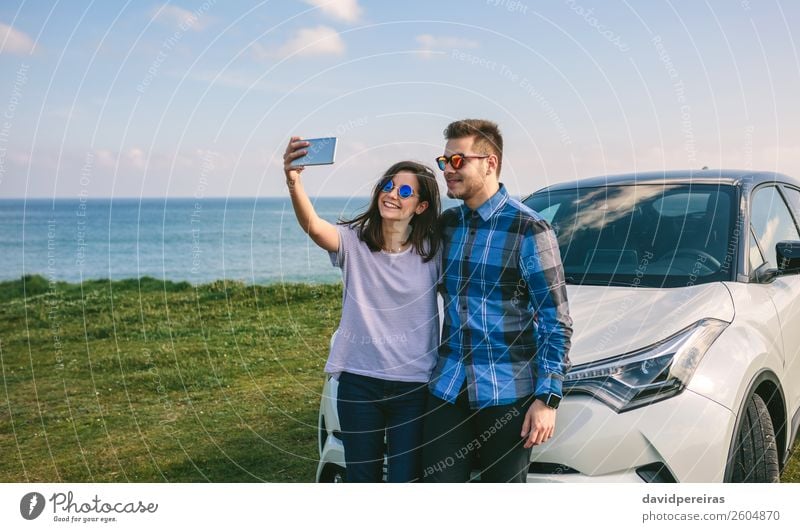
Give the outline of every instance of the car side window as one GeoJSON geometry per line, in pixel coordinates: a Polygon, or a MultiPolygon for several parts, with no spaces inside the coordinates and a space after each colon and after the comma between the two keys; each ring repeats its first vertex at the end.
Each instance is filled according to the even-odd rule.
{"type": "Polygon", "coordinates": [[[539,215],[547,221],[548,223],[552,224],[556,214],[559,209],[561,205],[559,202],[555,204],[551,205],[544,209],[539,211],[539,215]]]}
{"type": "Polygon", "coordinates": [[[756,238],[751,227],[749,242],[749,256],[750,266],[749,271],[751,272],[762,265],[765,262],[763,256],[760,251],[756,242],[756,238]]]}
{"type": "Polygon", "coordinates": [[[800,236],[786,203],[776,187],[771,186],[758,189],[754,194],[751,207],[751,223],[753,232],[765,255],[764,259],[767,263],[769,268],[777,268],[777,262],[775,245],[779,242],[785,240],[800,240],[800,236]]]}
{"type": "Polygon", "coordinates": [[[790,206],[795,214],[797,219],[800,220],[800,190],[795,189],[784,186],[784,190],[789,201],[790,206]]]}

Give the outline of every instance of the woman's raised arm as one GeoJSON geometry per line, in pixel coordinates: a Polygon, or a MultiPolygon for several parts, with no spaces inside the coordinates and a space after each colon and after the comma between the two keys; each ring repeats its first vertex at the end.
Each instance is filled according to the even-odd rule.
{"type": "Polygon", "coordinates": [[[299,166],[293,166],[293,162],[307,153],[306,147],[310,144],[299,137],[291,137],[284,155],[284,171],[295,214],[301,227],[311,238],[316,244],[327,251],[334,252],[339,250],[339,237],[337,229],[334,225],[318,216],[304,188],[300,176],[305,167],[299,166]]]}

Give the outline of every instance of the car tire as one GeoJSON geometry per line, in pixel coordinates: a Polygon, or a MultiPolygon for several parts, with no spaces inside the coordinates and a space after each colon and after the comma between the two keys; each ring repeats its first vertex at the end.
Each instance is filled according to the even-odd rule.
{"type": "Polygon", "coordinates": [[[779,482],[779,462],[774,429],[771,417],[764,401],[759,395],[754,394],[748,399],[740,427],[734,443],[731,482],[740,483],[762,483],[779,482]]]}
{"type": "Polygon", "coordinates": [[[323,470],[318,481],[320,483],[341,483],[345,482],[345,468],[335,464],[327,464],[323,470]]]}

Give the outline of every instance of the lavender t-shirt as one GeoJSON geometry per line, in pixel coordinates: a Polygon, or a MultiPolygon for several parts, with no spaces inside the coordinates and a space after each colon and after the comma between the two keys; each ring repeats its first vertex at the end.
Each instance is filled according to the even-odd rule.
{"type": "Polygon", "coordinates": [[[439,324],[436,290],[440,274],[439,256],[427,262],[412,247],[400,253],[372,252],[358,236],[357,230],[348,226],[337,226],[340,242],[338,251],[329,253],[333,265],[341,268],[343,273],[343,299],[342,318],[332,344],[325,371],[337,375],[343,371],[388,380],[408,382],[427,382],[437,359],[439,324]]]}

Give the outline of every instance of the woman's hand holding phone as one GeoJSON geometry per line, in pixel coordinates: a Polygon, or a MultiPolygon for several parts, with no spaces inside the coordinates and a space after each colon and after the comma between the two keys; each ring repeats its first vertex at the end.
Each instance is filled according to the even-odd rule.
{"type": "Polygon", "coordinates": [[[304,168],[303,166],[293,166],[294,161],[306,155],[309,143],[300,137],[291,137],[284,154],[284,171],[286,178],[287,184],[290,188],[294,187],[304,168]]]}
{"type": "Polygon", "coordinates": [[[316,244],[327,251],[334,252],[338,250],[339,244],[338,231],[334,225],[318,216],[299,178],[305,166],[295,166],[295,161],[307,154],[309,143],[300,137],[291,137],[284,154],[284,171],[296,217],[300,226],[312,239],[316,244]]]}

